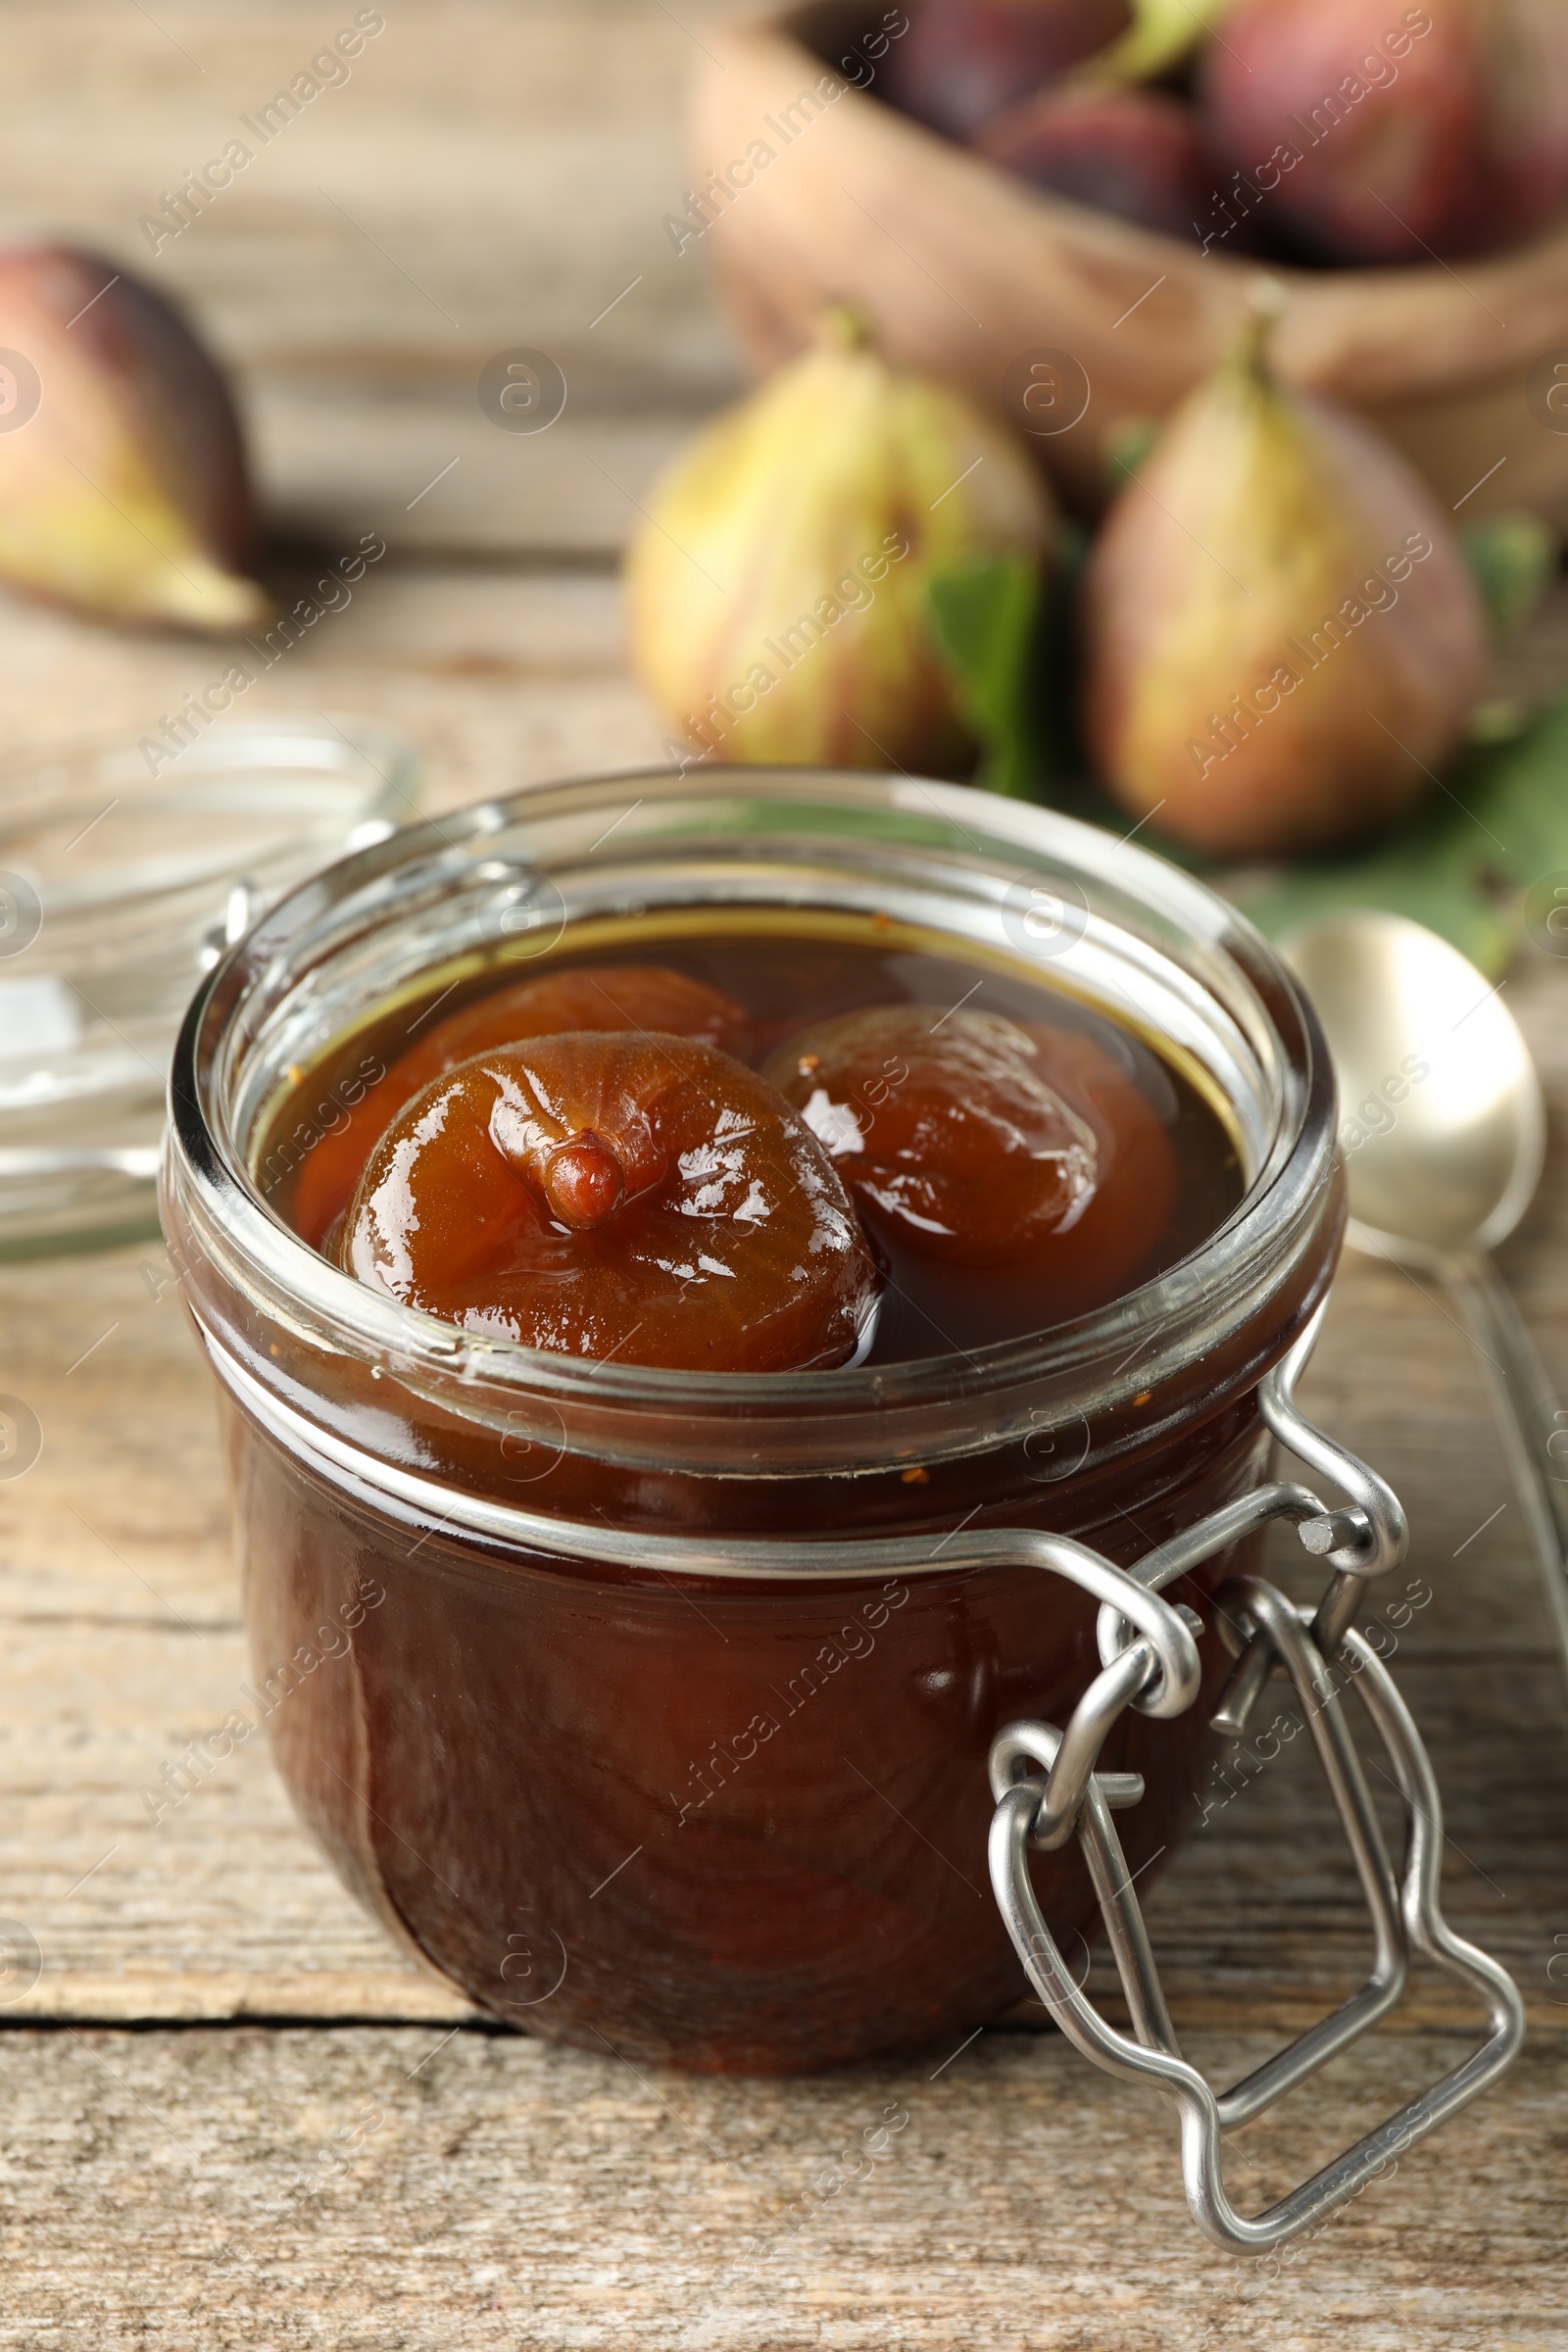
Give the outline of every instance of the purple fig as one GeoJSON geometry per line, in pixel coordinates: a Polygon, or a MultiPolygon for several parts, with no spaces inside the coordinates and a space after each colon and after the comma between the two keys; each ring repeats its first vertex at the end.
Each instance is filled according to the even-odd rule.
{"type": "Polygon", "coordinates": [[[1190,108],[1171,96],[1151,91],[1068,88],[1044,91],[988,123],[977,142],[983,152],[1008,171],[1042,188],[1167,234],[1186,238],[1213,202],[1214,172],[1190,108]]]}
{"type": "Polygon", "coordinates": [[[266,619],[269,600],[244,571],[252,537],[251,500],[239,427],[224,377],[168,300],[99,256],[59,246],[28,246],[0,253],[0,577],[46,597],[113,620],[172,623],[214,632],[241,631],[266,619]]]}
{"type": "Polygon", "coordinates": [[[1559,0],[1431,0],[1394,12],[1386,0],[1239,0],[1207,57],[1203,101],[1211,145],[1242,172],[1309,254],[1341,262],[1422,264],[1431,257],[1483,252],[1534,232],[1568,203],[1568,13],[1559,0]]]}
{"type": "Polygon", "coordinates": [[[968,139],[987,120],[1106,46],[1126,29],[1132,21],[1131,0],[926,0],[889,59],[888,95],[903,111],[956,139],[968,139]]]}
{"type": "Polygon", "coordinates": [[[1365,425],[1327,402],[1282,388],[1266,366],[1267,320],[1257,320],[1229,364],[1189,398],[1109,513],[1085,582],[1086,731],[1101,774],[1124,808],[1173,836],[1218,855],[1267,856],[1331,846],[1391,820],[1416,801],[1458,741],[1483,677],[1486,633],[1479,596],[1441,510],[1403,461],[1365,425]]]}

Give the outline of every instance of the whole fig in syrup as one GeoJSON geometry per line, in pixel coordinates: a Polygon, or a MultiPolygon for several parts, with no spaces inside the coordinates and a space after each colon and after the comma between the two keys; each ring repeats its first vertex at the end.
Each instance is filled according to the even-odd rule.
{"type": "Polygon", "coordinates": [[[329,1248],[335,1223],[349,1202],[373,1144],[409,1099],[440,1075],[481,1052],[563,1031],[661,1031],[694,1039],[744,1055],[748,1028],[739,1006],[720,990],[662,966],[635,964],[585,965],[514,982],[438,1018],[440,1000],[412,1016],[407,1034],[414,1039],[385,1065],[370,1061],[368,1085],[350,1102],[340,1096],[328,1103],[333,1114],[301,1168],[292,1200],[292,1222],[315,1246],[329,1248]]]}
{"type": "Polygon", "coordinates": [[[344,1226],[342,1264],[360,1280],[436,1317],[534,1348],[634,1365],[715,1372],[779,1372],[845,1364],[868,1338],[878,1277],[839,1176],[808,1127],[765,1081],[715,1048],[663,1033],[575,1033],[541,1038],[470,1059],[407,1103],[372,1152],[344,1226]]]}
{"type": "MultiPolygon", "coordinates": [[[[929,1261],[959,1270],[974,1305],[981,1285],[1018,1320],[1039,1328],[1084,1310],[1135,1282],[1166,1229],[1177,1194],[1176,1158],[1161,1116],[1128,1070],[1089,1034],[1067,1027],[1034,1025],[963,1008],[904,1004],[843,1015],[811,1028],[773,1054],[765,1069],[822,1142],[899,1282],[906,1261],[929,1261]]],[[[919,1352],[933,1352],[945,1336],[941,1324],[927,1329],[919,1352]]]]}

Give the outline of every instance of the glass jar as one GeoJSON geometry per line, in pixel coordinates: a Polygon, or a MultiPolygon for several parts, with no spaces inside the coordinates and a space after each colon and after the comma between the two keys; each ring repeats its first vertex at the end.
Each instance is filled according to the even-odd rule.
{"type": "MultiPolygon", "coordinates": [[[[1050,1528],[1126,1563],[1259,1480],[1268,1450],[1254,1393],[1322,1300],[1344,1226],[1330,1062],[1309,1009],[1264,942],[1223,902],[1151,854],[1055,814],[956,787],[841,773],[742,768],[567,783],[446,815],[347,859],[282,901],[207,979],[176,1049],[164,1189],[165,1232],[222,1401],[255,1677],[251,1702],[298,1807],[345,1880],[402,1942],[484,2008],[541,2034],[701,2069],[786,2070],[841,2061],[975,2028],[1024,1988],[986,1881],[989,1743],[1015,1717],[1064,1719],[1098,1667],[1092,1601],[1039,1569],[967,1557],[975,1529],[1050,1528]],[[824,1373],[702,1376],[541,1353],[437,1322],[361,1286],[306,1247],[273,1211],[263,1164],[284,1090],[382,1006],[595,940],[640,951],[712,921],[865,931],[1051,984],[1154,1042],[1226,1120],[1244,1170],[1240,1205],[1193,1255],[1115,1303],[1035,1336],[957,1354],[824,1373]]],[[[1167,1854],[1198,1811],[1207,1708],[1171,1721],[1123,1717],[1102,1763],[1145,1775],[1145,1798],[1121,1820],[1130,1870],[1167,1854]]],[[[1040,1899],[1068,1945],[1099,1915],[1076,1846],[1038,1859],[1040,1899]]],[[[1233,1549],[1171,1591],[1195,1606],[1247,1560],[1233,1549]]],[[[296,1151],[342,1114],[338,1079],[293,1124],[296,1151]]],[[[1205,1692],[1229,1661],[1205,1633],[1205,1692]]]]}

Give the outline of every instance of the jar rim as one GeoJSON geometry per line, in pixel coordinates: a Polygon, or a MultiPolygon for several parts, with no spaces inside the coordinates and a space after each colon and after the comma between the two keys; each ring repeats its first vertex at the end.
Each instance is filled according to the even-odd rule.
{"type": "MultiPolygon", "coordinates": [[[[718,1472],[887,1468],[890,1454],[946,1455],[995,1445],[1000,1434],[1057,1425],[1061,1405],[1083,1416],[1157,1379],[1174,1347],[1184,1358],[1241,1324],[1298,1265],[1320,1226],[1334,1166],[1334,1082],[1325,1045],[1301,989],[1259,932],[1208,887],[1152,853],[1059,812],[939,781],[812,768],[704,767],[633,771],[532,788],[428,820],[343,859],[281,900],[207,977],[190,1005],[174,1054],[163,1186],[166,1232],[192,1256],[186,1295],[210,1338],[222,1317],[201,1263],[298,1337],[473,1421],[563,1431],[573,1451],[638,1460],[637,1416],[657,1420],[662,1435],[649,1461],[668,1467],[671,1427],[690,1433],[690,1467],[718,1472]],[[908,1362],[788,1373],[699,1373],[572,1357],[460,1329],[366,1287],[331,1264],[282,1223],[245,1163],[261,1099],[251,1065],[295,996],[309,1000],[319,1028],[331,960],[368,967],[367,940],[394,916],[418,945],[488,937],[476,907],[524,878],[531,908],[563,906],[607,813],[615,809],[616,865],[597,870],[601,889],[680,874],[682,859],[723,844],[750,901],[797,907],[813,876],[823,891],[858,858],[915,889],[915,868],[963,902],[954,952],[975,950],[977,910],[1000,930],[1012,969],[1028,968],[1007,912],[1049,889],[1067,912],[1042,977],[1085,999],[1119,952],[1132,982],[1199,1026],[1207,1017],[1253,1071],[1251,1161],[1241,1202],[1187,1259],[1106,1305],[1036,1334],[908,1362]]],[[[1146,1032],[1174,1059],[1181,1042],[1154,1025],[1146,1032]]]]}

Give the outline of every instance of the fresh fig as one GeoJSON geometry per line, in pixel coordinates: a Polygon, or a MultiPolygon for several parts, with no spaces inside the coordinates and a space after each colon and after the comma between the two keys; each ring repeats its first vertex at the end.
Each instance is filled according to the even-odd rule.
{"type": "Polygon", "coordinates": [[[810,764],[953,768],[974,748],[958,716],[954,680],[928,635],[928,583],[944,564],[980,553],[1014,554],[1046,564],[1055,544],[1055,515],[1042,478],[1009,431],[957,391],[884,362],[846,314],[831,315],[816,348],[784,368],[752,398],[705,429],[655,490],[628,557],[626,577],[632,660],[643,684],[698,756],[810,764]]]}
{"type": "Polygon", "coordinates": [[[1207,57],[1203,87],[1210,142],[1260,191],[1279,220],[1313,258],[1342,262],[1420,264],[1430,257],[1481,253],[1539,229],[1568,202],[1568,13],[1559,0],[1428,0],[1395,13],[1385,0],[1239,0],[1207,57]]]}
{"type": "Polygon", "coordinates": [[[1257,318],[1232,360],[1178,410],[1142,470],[1125,485],[1097,542],[1085,580],[1086,733],[1103,779],[1129,812],[1211,853],[1263,856],[1329,846],[1390,820],[1416,800],[1458,738],[1483,677],[1486,631],[1478,593],[1441,511],[1402,460],[1362,423],[1327,402],[1283,388],[1267,367],[1268,318],[1257,318]]]}
{"type": "Polygon", "coordinates": [[[888,59],[888,96],[906,113],[956,139],[968,139],[987,120],[1123,35],[1133,20],[1129,0],[925,0],[888,59]]]}
{"type": "Polygon", "coordinates": [[[1213,201],[1214,172],[1191,110],[1175,97],[1153,91],[1071,88],[1046,91],[995,119],[978,141],[982,151],[1004,169],[1042,188],[1173,236],[1190,237],[1196,220],[1213,201]]]}
{"type": "Polygon", "coordinates": [[[172,623],[214,632],[241,631],[266,620],[269,600],[244,571],[252,534],[251,501],[240,430],[223,376],[175,309],[144,283],[97,255],[60,246],[24,246],[0,253],[0,575],[21,587],[112,620],[172,623]]]}

